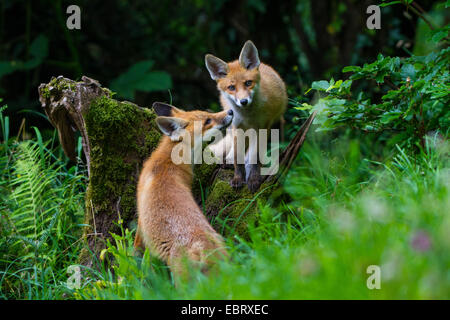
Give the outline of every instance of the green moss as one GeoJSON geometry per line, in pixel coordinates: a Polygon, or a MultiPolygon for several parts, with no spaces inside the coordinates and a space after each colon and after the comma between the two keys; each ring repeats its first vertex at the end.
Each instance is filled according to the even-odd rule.
{"type": "Polygon", "coordinates": [[[41,88],[41,95],[47,99],[51,98],[50,97],[50,92],[47,86],[45,86],[41,88]]]}
{"type": "Polygon", "coordinates": [[[192,188],[192,192],[195,199],[200,200],[202,199],[202,191],[203,193],[203,197],[206,197],[208,193],[210,185],[211,185],[213,176],[218,167],[216,164],[208,164],[205,163],[194,166],[194,176],[192,188]]]}
{"type": "Polygon", "coordinates": [[[242,237],[246,238],[248,224],[254,221],[258,209],[257,201],[266,202],[276,186],[265,183],[260,187],[261,192],[251,193],[246,186],[238,190],[233,189],[229,183],[233,175],[233,170],[221,171],[216,178],[206,201],[206,211],[212,222],[216,230],[227,236],[236,234],[242,237]]]}
{"type": "Polygon", "coordinates": [[[87,132],[90,140],[91,154],[90,178],[86,200],[89,207],[91,200],[94,205],[94,212],[108,214],[114,213],[119,206],[122,219],[127,223],[135,217],[136,207],[136,187],[140,170],[143,162],[151,153],[157,145],[161,136],[154,123],[155,115],[152,111],[141,108],[129,102],[120,102],[105,96],[101,96],[92,102],[88,112],[85,116],[87,132]]]}
{"type": "Polygon", "coordinates": [[[68,90],[75,91],[76,87],[76,85],[70,80],[64,79],[63,77],[59,77],[57,78],[52,78],[50,82],[41,89],[41,95],[47,99],[51,98],[51,90],[58,90],[56,91],[61,92],[64,90],[68,90]]]}
{"type": "Polygon", "coordinates": [[[68,90],[74,91],[76,87],[74,83],[68,81],[61,77],[62,78],[54,78],[49,82],[48,86],[57,88],[59,91],[66,90],[70,89],[68,90]]]}

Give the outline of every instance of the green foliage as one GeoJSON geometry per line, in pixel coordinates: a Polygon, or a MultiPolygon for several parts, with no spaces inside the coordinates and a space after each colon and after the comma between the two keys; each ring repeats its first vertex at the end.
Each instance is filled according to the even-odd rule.
{"type": "MultiPolygon", "coordinates": [[[[0,78],[0,91],[9,104],[9,114],[25,109],[38,112],[42,110],[36,95],[36,87],[54,76],[62,75],[71,79],[79,79],[84,74],[106,85],[112,85],[122,98],[131,99],[139,105],[144,105],[157,100],[167,100],[168,94],[163,91],[170,87],[174,100],[189,107],[211,108],[212,103],[218,103],[217,93],[204,65],[204,54],[212,53],[226,60],[236,59],[244,42],[250,38],[254,41],[260,52],[261,60],[271,64],[283,77],[292,93],[302,92],[311,80],[327,77],[349,64],[356,64],[373,58],[379,51],[394,54],[402,50],[394,45],[401,39],[410,39],[410,30],[415,20],[407,21],[395,7],[383,9],[383,29],[390,32],[374,32],[364,26],[367,4],[360,1],[347,2],[335,0],[322,2],[309,0],[290,1],[282,4],[258,0],[242,2],[236,10],[245,13],[230,19],[230,5],[228,1],[185,0],[179,3],[161,2],[111,0],[106,7],[94,1],[78,0],[74,3],[82,8],[82,30],[68,30],[65,23],[68,16],[66,12],[67,4],[61,0],[47,1],[25,1],[3,0],[4,5],[0,6],[0,61],[5,62],[8,69],[13,61],[27,62],[33,55],[32,42],[43,34],[48,40],[48,54],[36,68],[24,70],[19,69],[0,78]],[[155,63],[152,69],[145,70],[145,74],[151,74],[144,82],[141,75],[128,78],[133,85],[123,82],[123,87],[110,81],[128,73],[129,68],[142,61],[155,63]],[[149,91],[156,85],[161,91],[149,91]],[[167,72],[152,74],[157,70],[167,72]],[[346,23],[351,20],[359,23],[346,23]],[[170,86],[168,73],[172,81],[170,86]]],[[[29,112],[24,115],[29,123],[41,120],[29,112]]],[[[11,119],[15,128],[20,125],[21,117],[15,117],[11,119]]],[[[47,122],[41,121],[39,127],[50,127],[47,122]]]]}
{"type": "MultiPolygon", "coordinates": [[[[63,161],[57,158],[48,147],[50,142],[43,142],[39,130],[35,128],[37,139],[20,142],[4,139],[0,157],[0,172],[2,180],[0,187],[0,229],[2,235],[0,239],[0,297],[14,299],[51,299],[60,298],[69,291],[61,282],[67,279],[66,269],[68,265],[76,263],[78,250],[77,241],[80,236],[80,224],[83,214],[84,173],[73,167],[67,170],[63,161]]],[[[2,128],[7,129],[7,120],[2,116],[2,128]]]]}
{"type": "MultiPolygon", "coordinates": [[[[321,125],[317,130],[330,130],[339,127],[348,127],[366,132],[376,132],[383,135],[383,140],[387,140],[392,147],[397,144],[408,149],[424,150],[425,144],[425,136],[431,132],[437,132],[447,137],[450,120],[450,111],[448,107],[450,100],[450,77],[448,69],[450,62],[450,49],[448,45],[449,24],[435,30],[430,22],[420,11],[424,11],[411,0],[383,2],[380,6],[384,7],[396,4],[403,4],[421,18],[428,26],[428,35],[422,31],[422,36],[427,40],[437,43],[437,49],[424,56],[413,55],[409,58],[387,57],[380,53],[376,61],[359,66],[348,66],[343,68],[342,73],[352,73],[348,80],[323,80],[313,82],[310,88],[318,93],[319,99],[314,106],[307,103],[300,103],[300,99],[291,101],[297,110],[312,110],[318,112],[315,123],[321,125]]],[[[443,15],[442,11],[437,10],[435,14],[443,15]]]]}
{"type": "Polygon", "coordinates": [[[25,61],[20,60],[0,61],[0,79],[4,76],[8,74],[12,73],[16,71],[21,71],[33,69],[40,65],[48,55],[48,39],[45,35],[41,34],[31,43],[29,51],[31,58],[25,61]]]}
{"type": "Polygon", "coordinates": [[[150,60],[139,62],[133,65],[124,73],[115,79],[111,81],[110,88],[124,98],[129,99],[134,99],[134,93],[136,90],[147,92],[166,90],[170,89],[172,85],[171,77],[167,72],[161,71],[150,71],[155,63],[150,60]]]}
{"type": "Polygon", "coordinates": [[[369,132],[391,132],[391,144],[398,143],[402,146],[419,146],[423,148],[425,136],[429,131],[438,131],[446,135],[450,122],[450,111],[448,107],[450,100],[450,75],[448,69],[450,62],[450,47],[437,52],[433,52],[426,56],[414,56],[404,59],[397,57],[384,57],[381,53],[375,62],[358,66],[344,67],[343,72],[353,72],[348,80],[313,81],[312,89],[316,90],[323,96],[314,107],[305,103],[296,108],[301,110],[308,109],[319,111],[316,123],[321,124],[320,130],[328,130],[343,126],[355,128],[369,132]],[[362,91],[358,92],[352,91],[352,85],[355,80],[363,80],[378,86],[381,99],[369,95],[362,91]]]}
{"type": "Polygon", "coordinates": [[[443,40],[449,36],[450,29],[450,25],[446,25],[446,26],[433,31],[431,39],[432,41],[437,43],[443,40]]]}
{"type": "Polygon", "coordinates": [[[119,222],[121,234],[112,234],[114,243],[107,239],[107,248],[102,251],[100,258],[107,265],[112,266],[109,268],[102,267],[100,271],[94,270],[89,270],[94,273],[89,282],[85,283],[82,289],[74,292],[74,296],[78,299],[121,299],[125,298],[132,299],[147,299],[151,297],[155,299],[163,299],[174,296],[173,286],[168,269],[162,262],[150,255],[147,249],[143,256],[139,257],[135,254],[133,245],[134,235],[127,228],[125,231],[119,222]],[[147,294],[151,291],[151,295],[147,294]]]}
{"type": "Polygon", "coordinates": [[[448,152],[449,144],[436,138],[427,143],[428,151],[415,160],[399,147],[397,155],[385,164],[364,159],[356,141],[343,141],[329,149],[325,154],[316,143],[307,143],[301,160],[290,174],[285,186],[286,190],[295,200],[276,208],[259,203],[256,223],[248,224],[249,240],[229,236],[227,243],[232,256],[230,261],[220,263],[218,272],[209,276],[193,271],[192,280],[173,287],[166,267],[151,259],[146,251],[143,258],[134,257],[132,249],[133,233],[126,231],[114,236],[116,244],[109,244],[104,257],[111,255],[114,272],[103,270],[75,294],[78,299],[368,299],[445,299],[450,297],[448,273],[450,243],[447,232],[450,222],[447,210],[450,197],[448,152]],[[369,275],[366,271],[369,265],[381,266],[381,290],[369,290],[365,284],[369,275]]]}

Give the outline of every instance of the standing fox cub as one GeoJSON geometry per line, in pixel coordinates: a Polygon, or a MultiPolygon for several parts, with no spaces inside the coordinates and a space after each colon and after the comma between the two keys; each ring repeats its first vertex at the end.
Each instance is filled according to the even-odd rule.
{"type": "Polygon", "coordinates": [[[257,134],[259,129],[270,129],[273,123],[281,119],[286,109],[288,99],[284,82],[279,75],[272,67],[260,62],[257,49],[252,41],[247,41],[242,49],[238,60],[228,63],[210,54],[205,55],[205,63],[212,79],[217,82],[217,87],[220,93],[220,102],[224,110],[233,110],[234,114],[232,125],[232,136],[228,135],[225,139],[211,147],[212,151],[221,158],[226,154],[228,159],[232,159],[235,171],[234,176],[230,184],[234,187],[241,187],[246,179],[249,189],[253,192],[257,190],[261,182],[260,173],[260,160],[256,161],[258,154],[257,141],[245,147],[243,151],[237,150],[237,129],[255,129],[257,134]],[[238,163],[238,152],[247,152],[245,161],[247,167],[242,163],[238,163]],[[251,161],[248,159],[256,159],[251,161]]]}
{"type": "Polygon", "coordinates": [[[196,203],[191,192],[193,173],[192,164],[174,164],[171,157],[172,150],[178,143],[187,144],[190,152],[194,152],[192,145],[201,147],[203,143],[194,143],[194,139],[208,140],[215,130],[224,131],[232,121],[233,111],[224,111],[217,113],[211,113],[200,111],[186,112],[169,105],[161,103],[154,103],[153,108],[157,116],[156,121],[157,125],[164,135],[157,148],[145,162],[139,178],[137,190],[138,228],[136,235],[134,246],[138,248],[148,247],[152,253],[157,255],[168,264],[174,273],[179,274],[183,271],[182,259],[199,262],[207,266],[215,259],[226,256],[225,246],[221,237],[211,226],[196,203]],[[194,121],[201,121],[201,137],[194,137],[194,121]]]}

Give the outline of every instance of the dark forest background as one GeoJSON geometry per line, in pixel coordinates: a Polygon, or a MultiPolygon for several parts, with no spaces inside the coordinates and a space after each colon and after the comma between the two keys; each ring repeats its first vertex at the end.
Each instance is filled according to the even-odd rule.
{"type": "MultiPolygon", "coordinates": [[[[340,73],[344,66],[361,64],[375,59],[379,53],[386,55],[409,56],[413,46],[416,51],[415,40],[419,28],[417,17],[403,6],[393,6],[382,8],[381,30],[368,30],[366,8],[375,2],[370,0],[320,1],[265,1],[257,0],[237,1],[221,0],[217,1],[197,0],[173,1],[68,1],[54,0],[48,1],[2,0],[0,4],[0,96],[8,106],[6,113],[11,116],[11,133],[16,132],[25,117],[27,127],[50,128],[50,123],[44,118],[38,99],[37,87],[40,83],[48,82],[52,76],[62,75],[77,80],[84,74],[117,92],[116,97],[131,100],[142,106],[150,106],[154,100],[168,101],[185,108],[219,109],[217,91],[204,66],[204,54],[212,53],[227,61],[237,58],[243,43],[249,39],[253,40],[260,52],[261,60],[274,66],[286,81],[290,96],[305,93],[312,81],[332,77],[346,77],[340,73]],[[81,7],[81,30],[68,30],[66,26],[67,8],[71,3],[81,7]]],[[[420,1],[424,10],[432,13],[433,1],[420,1]]]]}

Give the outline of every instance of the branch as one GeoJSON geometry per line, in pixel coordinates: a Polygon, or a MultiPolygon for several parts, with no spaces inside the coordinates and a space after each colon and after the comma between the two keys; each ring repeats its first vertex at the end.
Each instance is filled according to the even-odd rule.
{"type": "MultiPolygon", "coordinates": [[[[435,29],[431,22],[425,17],[425,12],[419,5],[414,2],[411,3],[412,7],[409,7],[414,13],[425,21],[431,30],[433,30],[435,29]],[[420,11],[422,12],[419,12],[420,11]]],[[[408,6],[407,7],[408,9],[408,6]]]]}

